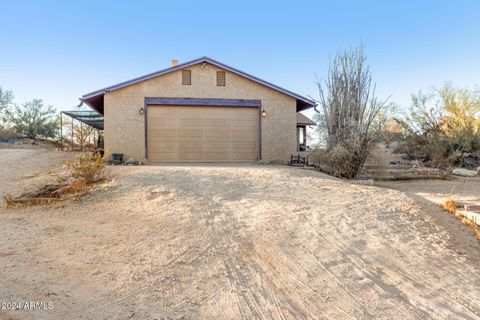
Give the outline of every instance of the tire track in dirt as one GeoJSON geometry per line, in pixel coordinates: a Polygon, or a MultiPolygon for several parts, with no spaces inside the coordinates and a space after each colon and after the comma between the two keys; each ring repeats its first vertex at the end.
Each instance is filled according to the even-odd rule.
{"type": "MultiPolygon", "coordinates": [[[[360,270],[364,269],[368,271],[371,267],[375,268],[373,270],[377,268],[376,264],[371,264],[374,261],[371,259],[366,261],[359,258],[350,258],[353,264],[360,270]],[[373,265],[371,266],[369,264],[373,265]]],[[[334,248],[339,242],[344,249],[349,248],[349,251],[345,250],[345,252],[351,251],[351,249],[361,249],[351,242],[347,242],[343,241],[344,237],[340,237],[335,239],[335,241],[329,240],[329,242],[334,248]]],[[[365,274],[370,277],[369,278],[373,279],[379,275],[377,274],[373,274],[370,272],[365,274]]],[[[408,307],[404,307],[404,312],[411,312],[412,307],[408,307]]],[[[416,313],[418,318],[425,318],[425,313],[420,314],[416,313]]],[[[406,280],[414,283],[415,279],[412,276],[412,278],[406,280]]],[[[457,301],[463,306],[463,301],[457,301]]],[[[447,297],[454,298],[453,296],[446,295],[447,297]]],[[[317,234],[321,234],[317,228],[317,234]]],[[[446,291],[440,292],[445,295],[446,291]]],[[[314,258],[318,261],[318,256],[314,258]]],[[[471,312],[467,307],[467,312],[471,312]]],[[[417,293],[421,293],[420,289],[417,293]]],[[[379,289],[385,289],[380,287],[379,287],[379,289]]],[[[325,240],[327,238],[321,238],[325,240]]]]}
{"type": "MultiPolygon", "coordinates": [[[[350,262],[360,270],[366,270],[365,274],[371,279],[378,279],[378,275],[368,270],[375,270],[379,268],[375,265],[382,264],[385,266],[387,271],[396,270],[395,275],[401,275],[401,279],[406,282],[413,284],[411,289],[418,295],[425,294],[425,291],[418,289],[422,287],[429,290],[434,287],[434,283],[430,283],[426,286],[418,282],[414,276],[403,269],[395,266],[398,262],[386,264],[386,262],[391,260],[387,257],[382,257],[381,261],[378,260],[371,266],[364,264],[364,258],[368,257],[370,261],[374,261],[374,258],[365,253],[362,253],[362,258],[353,259],[351,255],[349,255],[350,262]]],[[[336,237],[334,241],[331,240],[325,237],[320,237],[324,240],[328,241],[332,246],[336,246],[340,245],[345,253],[351,252],[352,248],[361,251],[361,249],[352,242],[344,241],[345,237],[336,237]]],[[[452,300],[460,304],[463,310],[474,315],[470,308],[465,306],[465,300],[458,301],[456,296],[454,297],[444,290],[440,289],[436,289],[435,291],[431,291],[429,295],[433,297],[437,294],[442,293],[448,300],[452,300]]],[[[422,318],[429,317],[428,313],[422,312],[422,314],[417,314],[418,318],[422,318]]],[[[412,306],[406,310],[415,310],[415,312],[420,311],[412,306]]],[[[429,313],[435,314],[437,310],[429,310],[429,313]]],[[[438,314],[436,315],[441,318],[446,315],[438,314]]],[[[335,218],[337,221],[343,217],[341,216],[335,218]]],[[[343,234],[340,230],[335,234],[343,234]]],[[[424,279],[428,279],[426,273],[424,279]]],[[[310,226],[314,229],[317,229],[312,225],[310,226]]],[[[317,234],[321,233],[319,229],[317,234]]],[[[348,221],[345,225],[349,225],[348,221]]],[[[374,284],[378,286],[378,282],[374,284]]],[[[380,287],[378,288],[382,289],[384,288],[380,287]]]]}
{"type": "MultiPolygon", "coordinates": [[[[78,260],[74,267],[80,268],[81,276],[77,279],[64,267],[67,280],[61,290],[71,288],[80,301],[75,305],[60,305],[55,318],[115,319],[131,317],[137,319],[161,318],[216,319],[360,319],[375,318],[394,319],[465,318],[478,319],[480,294],[475,285],[478,281],[455,273],[464,270],[472,270],[473,265],[456,260],[450,251],[444,252],[432,244],[440,235],[417,223],[415,207],[403,202],[401,194],[346,184],[308,171],[281,167],[259,166],[233,168],[211,167],[178,167],[117,168],[129,174],[119,178],[120,188],[104,200],[124,209],[123,213],[112,211],[109,204],[103,204],[102,210],[114,221],[107,236],[92,240],[87,238],[103,231],[103,227],[96,227],[92,221],[86,221],[80,240],[74,241],[82,250],[92,246],[99,247],[104,251],[86,250],[82,253],[87,259],[83,266],[78,260]],[[97,281],[104,286],[104,291],[82,296],[97,281]],[[156,196],[149,196],[151,188],[156,196]]],[[[74,227],[82,229],[80,216],[75,219],[74,227]]],[[[6,292],[19,292],[20,288],[9,287],[6,292]]]]}
{"type": "MultiPolygon", "coordinates": [[[[188,240],[185,247],[183,240],[181,243],[176,240],[173,246],[176,248],[184,248],[162,266],[155,265],[156,269],[155,273],[149,275],[150,278],[157,279],[139,289],[135,288],[129,288],[128,282],[139,268],[138,266],[126,265],[121,263],[115,264],[100,274],[92,272],[96,277],[100,276],[117,275],[116,280],[108,290],[112,292],[123,289],[120,293],[121,297],[112,301],[108,297],[99,299],[96,296],[91,298],[89,305],[96,305],[96,307],[85,311],[81,306],[77,309],[70,309],[63,315],[68,316],[78,316],[90,314],[107,307],[112,307],[112,305],[117,304],[145,292],[158,284],[166,275],[171,273],[178,265],[191,263],[209,248],[211,239],[209,232],[204,232],[200,237],[196,236],[195,245],[188,246],[188,240]],[[126,276],[122,277],[119,274],[118,270],[124,270],[126,276]]],[[[152,237],[147,240],[138,242],[132,246],[129,251],[122,254],[124,256],[134,256],[139,252],[145,252],[145,249],[155,243],[161,242],[159,237],[152,237]]],[[[192,228],[196,230],[203,230],[200,228],[192,228]]],[[[81,279],[78,283],[80,285],[81,279]]]]}

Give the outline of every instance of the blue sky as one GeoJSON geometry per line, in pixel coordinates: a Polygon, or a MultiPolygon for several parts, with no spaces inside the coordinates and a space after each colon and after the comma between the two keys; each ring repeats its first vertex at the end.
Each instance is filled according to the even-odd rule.
{"type": "Polygon", "coordinates": [[[70,109],[82,94],[147,73],[168,67],[170,59],[185,61],[206,55],[301,94],[316,98],[315,73],[322,79],[326,76],[329,60],[338,50],[356,46],[362,41],[377,84],[377,93],[382,97],[392,96],[390,100],[404,106],[409,104],[410,93],[440,85],[448,81],[460,86],[472,88],[480,84],[480,1],[311,1],[221,1],[217,2],[199,1],[17,1],[3,1],[0,5],[0,86],[14,91],[18,104],[33,98],[40,98],[59,109],[70,109]]]}

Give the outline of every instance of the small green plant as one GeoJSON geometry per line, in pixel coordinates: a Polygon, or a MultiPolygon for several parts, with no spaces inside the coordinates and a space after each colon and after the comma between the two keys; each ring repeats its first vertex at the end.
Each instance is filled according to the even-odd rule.
{"type": "Polygon", "coordinates": [[[100,154],[94,153],[84,153],[69,161],[65,163],[64,167],[69,173],[73,178],[85,180],[88,183],[92,183],[97,181],[102,178],[103,172],[105,166],[103,158],[100,154]]]}

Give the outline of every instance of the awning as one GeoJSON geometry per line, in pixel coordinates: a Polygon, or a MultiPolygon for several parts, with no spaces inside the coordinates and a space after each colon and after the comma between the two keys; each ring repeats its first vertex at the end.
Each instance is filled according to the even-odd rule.
{"type": "Polygon", "coordinates": [[[316,124],[315,122],[301,113],[297,113],[297,126],[315,126],[316,124]]]}
{"type": "Polygon", "coordinates": [[[81,111],[77,110],[75,111],[62,111],[61,113],[71,117],[72,118],[90,126],[97,129],[102,130],[104,129],[104,118],[101,114],[94,111],[81,111]]]}

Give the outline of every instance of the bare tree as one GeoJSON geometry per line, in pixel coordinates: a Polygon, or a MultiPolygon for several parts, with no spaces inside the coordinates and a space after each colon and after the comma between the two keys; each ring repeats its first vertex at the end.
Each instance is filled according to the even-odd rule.
{"type": "Polygon", "coordinates": [[[321,108],[320,121],[320,126],[323,131],[326,142],[326,159],[336,176],[347,178],[353,178],[357,176],[364,163],[371,151],[375,136],[383,124],[379,115],[386,106],[386,101],[379,102],[375,94],[375,85],[372,85],[372,75],[370,69],[367,65],[362,46],[358,48],[338,53],[336,57],[330,64],[327,79],[323,82],[317,79],[317,84],[319,92],[319,103],[321,108]]]}

